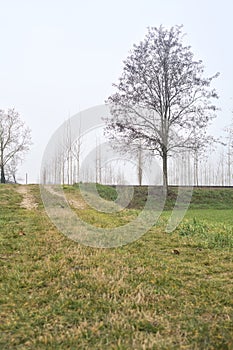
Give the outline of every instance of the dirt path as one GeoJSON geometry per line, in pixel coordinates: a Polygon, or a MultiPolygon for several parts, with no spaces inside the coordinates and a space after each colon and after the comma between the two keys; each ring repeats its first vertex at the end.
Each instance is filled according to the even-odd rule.
{"type": "Polygon", "coordinates": [[[87,207],[87,205],[85,204],[86,203],[81,201],[70,199],[68,201],[71,206],[72,206],[76,209],[86,209],[87,207]]]}
{"type": "Polygon", "coordinates": [[[76,209],[86,209],[87,207],[87,205],[80,195],[78,196],[74,196],[74,194],[66,193],[65,194],[61,188],[62,187],[52,186],[45,186],[46,190],[50,192],[53,196],[57,196],[67,200],[70,206],[72,206],[76,209]]]}
{"type": "Polygon", "coordinates": [[[21,185],[16,189],[18,193],[20,193],[23,197],[21,204],[20,202],[20,207],[30,210],[35,209],[38,207],[38,203],[36,202],[34,197],[33,196],[30,192],[30,188],[26,185],[21,185]]]}

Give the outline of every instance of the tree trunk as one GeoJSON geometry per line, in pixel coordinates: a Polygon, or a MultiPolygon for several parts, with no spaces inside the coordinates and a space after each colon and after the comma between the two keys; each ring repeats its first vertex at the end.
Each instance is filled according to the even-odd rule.
{"type": "Polygon", "coordinates": [[[141,147],[139,147],[138,160],[138,176],[139,186],[142,186],[142,152],[141,147]]]}
{"type": "Polygon", "coordinates": [[[4,170],[4,166],[5,165],[1,164],[1,183],[6,183],[5,174],[4,170]]]}
{"type": "Polygon", "coordinates": [[[167,161],[167,151],[165,151],[167,150],[163,151],[162,160],[163,158],[163,189],[165,193],[168,193],[168,178],[167,161]]]}
{"type": "Polygon", "coordinates": [[[199,161],[197,153],[195,150],[194,159],[194,186],[197,186],[198,188],[199,182],[199,176],[198,171],[199,173],[198,164],[199,161]]]}
{"type": "MultiPolygon", "coordinates": [[[[13,176],[14,183],[17,184],[16,175],[15,174],[11,175],[13,176]]],[[[26,183],[27,185],[27,180],[26,183]]]]}

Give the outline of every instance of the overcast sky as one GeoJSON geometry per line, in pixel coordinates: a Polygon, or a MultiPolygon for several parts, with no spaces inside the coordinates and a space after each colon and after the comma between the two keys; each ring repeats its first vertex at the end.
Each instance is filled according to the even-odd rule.
{"type": "Polygon", "coordinates": [[[26,171],[29,177],[29,182],[37,182],[39,178],[40,164],[44,149],[54,131],[69,117],[87,108],[102,104],[113,91],[112,83],[116,82],[122,71],[122,64],[133,44],[138,42],[144,38],[147,27],[163,25],[167,27],[182,23],[187,34],[185,41],[190,44],[197,59],[202,59],[206,69],[206,75],[212,75],[219,71],[221,75],[214,83],[220,95],[219,104],[221,110],[211,129],[216,135],[231,122],[233,106],[233,38],[233,24],[232,20],[233,6],[232,0],[215,1],[211,0],[200,1],[168,0],[120,0],[116,1],[106,0],[0,0],[0,109],[14,107],[32,130],[33,146],[22,167],[21,174],[24,178],[26,171]]]}

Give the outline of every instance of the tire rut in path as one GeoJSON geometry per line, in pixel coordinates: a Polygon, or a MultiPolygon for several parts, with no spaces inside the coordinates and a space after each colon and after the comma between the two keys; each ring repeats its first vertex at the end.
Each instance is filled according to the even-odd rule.
{"type": "Polygon", "coordinates": [[[30,189],[27,185],[20,185],[16,190],[17,192],[23,196],[22,202],[20,203],[20,207],[23,208],[30,210],[36,209],[38,206],[38,204],[35,199],[33,195],[31,194],[30,189]]]}

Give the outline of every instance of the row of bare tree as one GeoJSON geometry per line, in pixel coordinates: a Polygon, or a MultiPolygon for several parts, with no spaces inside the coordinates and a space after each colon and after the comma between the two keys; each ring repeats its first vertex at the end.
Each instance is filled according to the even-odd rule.
{"type": "MultiPolygon", "coordinates": [[[[93,182],[105,184],[116,184],[161,185],[163,182],[163,172],[154,162],[155,158],[151,156],[149,152],[146,152],[140,147],[131,154],[131,164],[127,164],[124,159],[116,161],[106,158],[102,150],[101,141],[96,137],[95,144],[93,144],[94,156],[87,162],[85,162],[85,151],[89,146],[88,141],[81,134],[81,128],[79,131],[79,136],[72,144],[70,136],[69,123],[68,121],[63,141],[53,154],[44,165],[41,181],[45,184],[71,184],[82,182],[93,182]],[[151,173],[150,180],[145,177],[148,168],[151,173]]],[[[208,149],[208,153],[198,149],[189,149],[169,157],[168,162],[168,180],[170,185],[213,186],[233,186],[233,139],[230,127],[226,139],[226,143],[222,142],[216,146],[208,149]]],[[[159,162],[159,157],[157,157],[157,165],[159,162]]]]}

